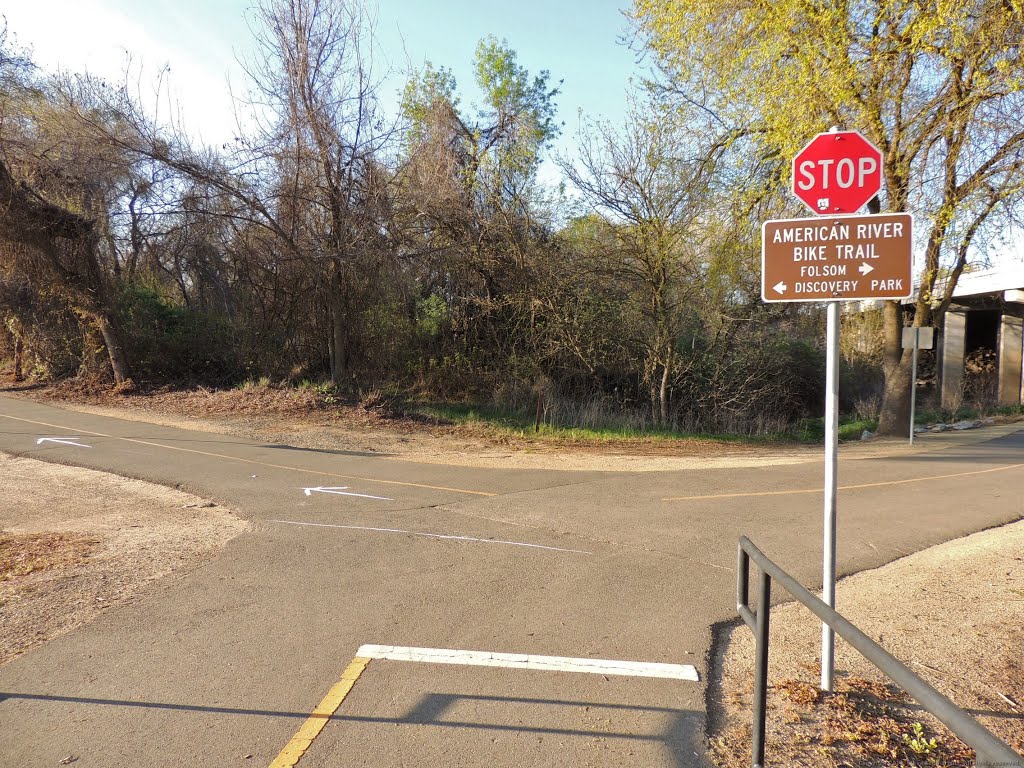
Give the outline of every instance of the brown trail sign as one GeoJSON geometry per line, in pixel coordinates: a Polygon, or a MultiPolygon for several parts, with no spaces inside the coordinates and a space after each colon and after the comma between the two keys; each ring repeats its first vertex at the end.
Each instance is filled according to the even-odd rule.
{"type": "Polygon", "coordinates": [[[837,216],[802,219],[765,221],[762,232],[762,297],[765,302],[811,302],[871,299],[900,299],[908,297],[912,291],[912,215],[903,213],[865,216],[837,216]]]}

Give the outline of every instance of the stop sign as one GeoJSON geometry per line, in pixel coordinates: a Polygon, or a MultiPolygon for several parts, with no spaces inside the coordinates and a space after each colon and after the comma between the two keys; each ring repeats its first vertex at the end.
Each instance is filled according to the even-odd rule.
{"type": "Polygon", "coordinates": [[[793,161],[793,193],[815,213],[823,215],[855,213],[880,192],[882,176],[881,151],[856,131],[842,131],[819,134],[796,155],[793,161]]]}

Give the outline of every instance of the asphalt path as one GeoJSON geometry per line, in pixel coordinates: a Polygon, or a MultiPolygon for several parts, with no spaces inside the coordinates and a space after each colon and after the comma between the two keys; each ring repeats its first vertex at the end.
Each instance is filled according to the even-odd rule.
{"type": "MultiPolygon", "coordinates": [[[[332,718],[321,717],[299,766],[703,766],[707,668],[713,625],[734,618],[736,539],[743,533],[807,585],[820,585],[822,464],[636,473],[480,469],[408,462],[362,453],[296,448],[99,416],[0,396],[0,451],[107,471],[177,487],[229,506],[254,522],[219,558],[186,576],[164,580],[137,600],[0,668],[0,765],[51,766],[72,755],[76,766],[268,766],[281,756],[328,692],[349,690],[332,718]],[[385,659],[349,666],[365,644],[693,665],[701,681],[564,671],[441,664],[385,659]]],[[[950,538],[1020,518],[1024,510],[1024,431],[1001,428],[984,443],[928,436],[934,450],[875,458],[840,457],[839,573],[861,571],[950,538]]]]}

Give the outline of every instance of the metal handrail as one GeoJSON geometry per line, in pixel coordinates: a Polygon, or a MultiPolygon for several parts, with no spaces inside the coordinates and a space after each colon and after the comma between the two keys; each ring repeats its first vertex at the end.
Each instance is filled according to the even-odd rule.
{"type": "Polygon", "coordinates": [[[904,690],[976,752],[978,767],[995,768],[1024,767],[1024,758],[889,653],[846,619],[814,595],[760,551],[745,535],[738,542],[737,609],[744,621],[754,632],[756,640],[752,764],[755,768],[764,766],[770,605],[771,583],[773,579],[781,584],[789,594],[809,609],[894,682],[904,690]],[[760,569],[757,612],[752,612],[749,606],[749,562],[752,558],[760,569]]]}

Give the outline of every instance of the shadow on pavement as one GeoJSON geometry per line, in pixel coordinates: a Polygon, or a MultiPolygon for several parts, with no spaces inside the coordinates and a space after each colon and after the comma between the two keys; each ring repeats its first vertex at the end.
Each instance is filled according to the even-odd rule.
{"type": "Polygon", "coordinates": [[[324,449],[292,446],[287,444],[268,444],[259,445],[258,447],[268,449],[275,449],[308,452],[332,455],[367,457],[376,457],[381,458],[397,455],[392,453],[368,451],[360,451],[333,449],[324,449]]]}
{"type": "MultiPolygon", "coordinates": [[[[664,744],[677,768],[707,768],[704,743],[704,713],[692,710],[624,704],[452,693],[427,693],[401,717],[382,717],[336,714],[325,718],[340,723],[348,722],[368,724],[433,726],[443,728],[511,732],[589,738],[616,739],[664,744]],[[480,722],[439,719],[458,701],[537,705],[562,708],[583,708],[665,715],[669,718],[669,727],[660,733],[641,733],[619,732],[607,729],[565,728],[494,722],[480,722]]],[[[258,709],[88,697],[64,696],[0,691],[0,702],[19,700],[49,703],[109,706],[214,714],[290,718],[300,722],[314,716],[307,712],[258,709]]]]}
{"type": "Polygon", "coordinates": [[[304,719],[310,716],[310,712],[294,712],[275,710],[266,710],[158,702],[100,698],[48,695],[0,691],[0,703],[10,700],[19,700],[60,703],[111,706],[203,713],[241,715],[282,717],[304,719]]]}

